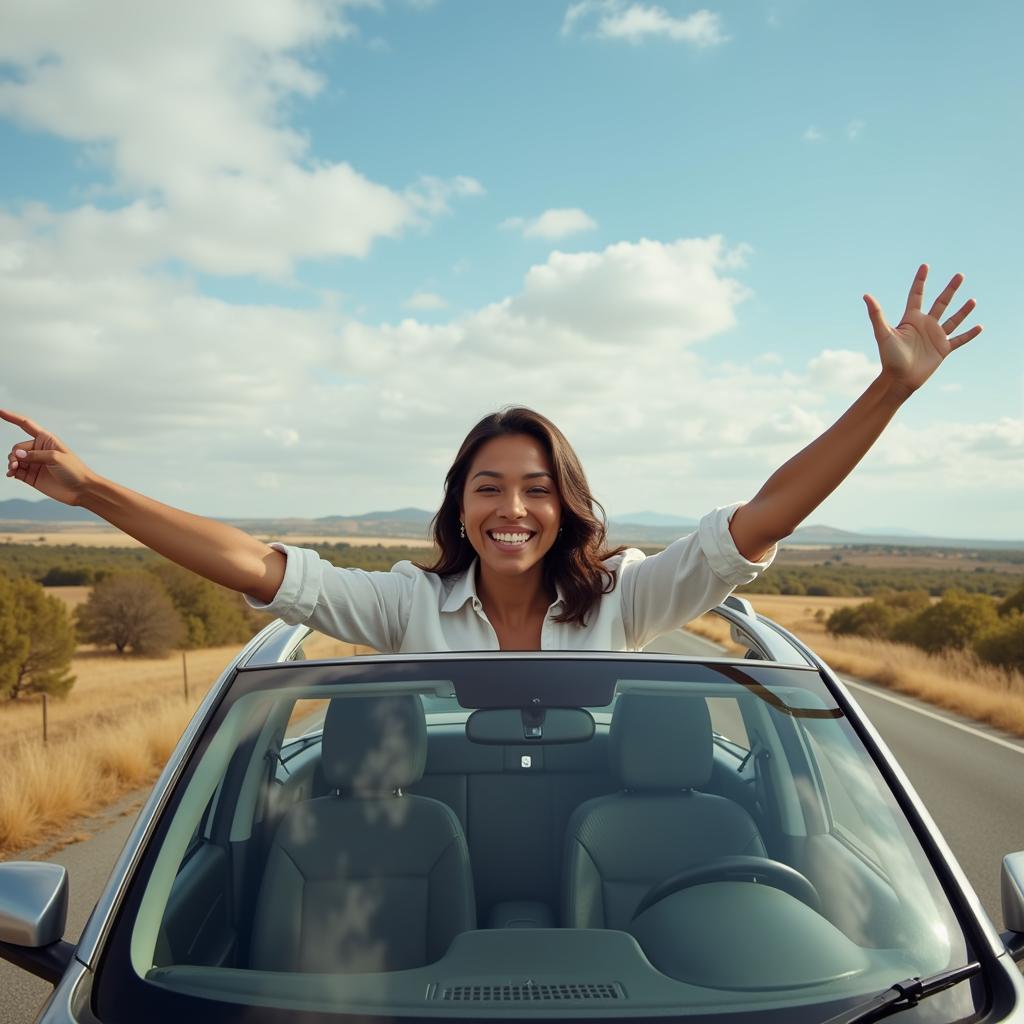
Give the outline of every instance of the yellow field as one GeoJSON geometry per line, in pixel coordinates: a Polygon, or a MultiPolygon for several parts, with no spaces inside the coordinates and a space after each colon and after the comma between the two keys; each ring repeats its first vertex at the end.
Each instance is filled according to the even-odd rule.
{"type": "MultiPolygon", "coordinates": [[[[0,706],[0,749],[6,769],[0,779],[0,858],[62,832],[74,817],[94,811],[115,801],[123,794],[155,779],[203,696],[238,651],[240,644],[188,652],[189,701],[185,702],[180,652],[163,659],[100,654],[86,647],[73,659],[71,669],[78,681],[66,699],[48,701],[48,743],[43,744],[41,702],[37,699],[0,706]]],[[[366,650],[318,635],[303,646],[308,657],[334,657],[362,653],[366,650]]]]}

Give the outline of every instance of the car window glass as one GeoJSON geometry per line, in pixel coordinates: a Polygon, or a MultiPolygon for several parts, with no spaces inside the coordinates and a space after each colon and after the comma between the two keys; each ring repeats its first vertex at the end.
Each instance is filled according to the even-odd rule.
{"type": "MultiPolygon", "coordinates": [[[[611,961],[647,999],[693,999],[686,962],[717,972],[716,1006],[774,1007],[803,1000],[813,970],[826,970],[829,990],[853,996],[882,989],[893,980],[963,962],[965,950],[954,915],[897,805],[815,672],[746,662],[735,665],[662,663],[642,658],[616,680],[614,702],[595,709],[595,733],[578,743],[528,743],[521,733],[488,745],[469,742],[458,694],[462,680],[490,679],[499,663],[325,662],[304,661],[240,674],[239,695],[225,701],[176,795],[140,877],[137,902],[124,918],[132,973],[143,1001],[167,991],[199,997],[223,983],[241,1003],[264,1007],[269,983],[282,1007],[371,1005],[393,1013],[389,990],[424,1015],[438,1008],[422,995],[443,976],[475,984],[489,971],[507,973],[510,955],[571,979],[603,956],[591,935],[625,935],[630,941],[611,961]],[[777,946],[783,933],[805,945],[772,983],[751,981],[749,957],[736,955],[737,937],[777,946]],[[554,946],[501,938],[508,913],[555,932],[554,946]],[[212,831],[231,836],[231,852],[207,843],[202,857],[189,857],[213,807],[212,831]],[[728,875],[738,859],[770,864],[757,887],[728,875]],[[588,838],[583,874],[570,863],[577,828],[588,838]],[[448,888],[438,897],[427,882],[439,863],[448,888]],[[658,896],[657,885],[694,871],[673,889],[658,896]],[[683,986],[656,997],[667,976],[683,986]],[[446,936],[436,949],[423,944],[439,930],[446,936]],[[604,873],[595,897],[589,872],[604,873]],[[498,954],[497,937],[514,945],[498,954]],[[384,973],[391,987],[371,982],[384,973]]],[[[523,690],[557,703],[560,663],[536,660],[522,662],[523,690]]],[[[608,668],[586,661],[583,675],[608,668]]]]}

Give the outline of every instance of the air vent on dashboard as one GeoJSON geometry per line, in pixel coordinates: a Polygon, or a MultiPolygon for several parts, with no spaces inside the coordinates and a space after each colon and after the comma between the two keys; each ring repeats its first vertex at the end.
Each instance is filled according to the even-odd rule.
{"type": "Polygon", "coordinates": [[[474,984],[437,986],[432,996],[436,1000],[455,1002],[568,1002],[580,1000],[594,1000],[625,999],[625,994],[619,983],[527,982],[520,984],[474,984]]]}

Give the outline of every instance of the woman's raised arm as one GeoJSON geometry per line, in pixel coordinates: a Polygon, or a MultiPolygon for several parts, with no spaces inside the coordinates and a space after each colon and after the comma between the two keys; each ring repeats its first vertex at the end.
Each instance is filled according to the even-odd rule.
{"type": "Polygon", "coordinates": [[[7,475],[22,481],[45,495],[67,505],[84,507],[161,555],[214,582],[267,603],[273,599],[285,574],[286,555],[236,528],[162,504],[94,473],[56,437],[28,418],[0,408],[0,418],[22,429],[27,436],[12,446],[7,475]]]}
{"type": "Polygon", "coordinates": [[[921,309],[928,268],[926,263],[919,268],[911,288],[903,318],[895,329],[889,326],[877,301],[871,295],[864,296],[881,358],[881,370],[877,378],[834,425],[775,472],[751,501],[735,512],[729,528],[739,552],[752,561],[761,561],[773,544],[787,536],[843,481],[875,442],[902,403],[926,381],[949,353],[973,339],[984,329],[979,325],[958,334],[953,334],[976,306],[971,298],[946,320],[939,322],[964,278],[956,273],[925,315],[921,309]]]}

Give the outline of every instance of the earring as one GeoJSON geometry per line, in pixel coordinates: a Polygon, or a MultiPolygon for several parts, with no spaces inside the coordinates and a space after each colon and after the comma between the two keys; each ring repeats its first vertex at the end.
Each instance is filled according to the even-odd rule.
{"type": "Polygon", "coordinates": [[[465,532],[464,523],[460,520],[460,538],[465,538],[465,532]]]}

